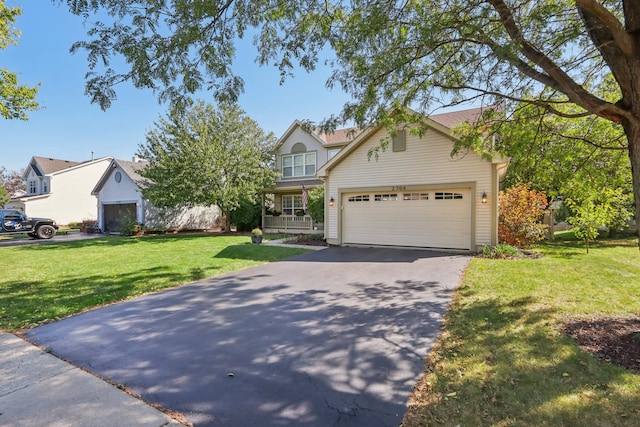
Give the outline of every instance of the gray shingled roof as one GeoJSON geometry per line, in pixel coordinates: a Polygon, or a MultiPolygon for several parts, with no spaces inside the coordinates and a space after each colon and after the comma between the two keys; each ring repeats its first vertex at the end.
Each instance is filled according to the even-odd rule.
{"type": "Polygon", "coordinates": [[[138,171],[148,165],[148,161],[142,160],[136,162],[120,160],[117,160],[117,162],[125,173],[136,183],[139,184],[145,180],[145,179],[138,174],[138,171]]]}
{"type": "Polygon", "coordinates": [[[44,174],[49,174],[57,172],[83,163],[84,162],[77,162],[59,159],[47,158],[46,157],[34,156],[33,158],[41,169],[44,174]]]}

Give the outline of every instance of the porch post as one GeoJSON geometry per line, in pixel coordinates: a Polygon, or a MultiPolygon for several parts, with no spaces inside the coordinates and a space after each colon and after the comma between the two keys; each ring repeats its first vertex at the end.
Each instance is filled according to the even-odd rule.
{"type": "Polygon", "coordinates": [[[264,189],[261,193],[261,220],[260,224],[259,224],[262,229],[264,229],[265,217],[265,212],[266,214],[265,207],[265,194],[264,189]]]}

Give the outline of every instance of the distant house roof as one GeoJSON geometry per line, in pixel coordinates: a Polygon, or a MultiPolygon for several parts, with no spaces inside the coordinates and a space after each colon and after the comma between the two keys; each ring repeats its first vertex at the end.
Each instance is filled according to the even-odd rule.
{"type": "Polygon", "coordinates": [[[149,162],[145,160],[131,161],[117,160],[113,159],[120,167],[132,180],[138,184],[144,181],[144,178],[139,175],[138,171],[140,170],[149,164],[149,162]]]}
{"type": "Polygon", "coordinates": [[[479,118],[483,111],[494,107],[486,107],[484,108],[477,108],[430,115],[428,118],[450,129],[457,125],[465,122],[474,123],[479,118]]]}
{"type": "Polygon", "coordinates": [[[358,134],[361,133],[361,129],[353,127],[352,128],[338,129],[330,133],[314,132],[314,134],[326,144],[346,144],[357,137],[358,134]]]}
{"type": "Polygon", "coordinates": [[[37,156],[33,156],[33,162],[36,162],[41,171],[36,172],[41,172],[46,175],[54,173],[74,166],[78,165],[83,162],[78,162],[60,159],[49,158],[37,156]]]}
{"type": "Polygon", "coordinates": [[[61,173],[65,173],[69,170],[82,167],[103,161],[112,159],[112,157],[108,156],[90,160],[79,162],[61,159],[57,159],[39,156],[33,156],[30,161],[29,165],[25,170],[23,176],[25,179],[28,175],[30,170],[33,170],[39,177],[61,173]]]}

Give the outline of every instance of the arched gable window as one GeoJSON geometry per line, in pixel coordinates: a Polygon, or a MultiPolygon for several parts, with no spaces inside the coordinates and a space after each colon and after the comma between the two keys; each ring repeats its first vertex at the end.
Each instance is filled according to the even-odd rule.
{"type": "Polygon", "coordinates": [[[294,144],[291,149],[291,153],[303,153],[307,151],[306,147],[303,143],[299,142],[295,144],[294,144]]]}

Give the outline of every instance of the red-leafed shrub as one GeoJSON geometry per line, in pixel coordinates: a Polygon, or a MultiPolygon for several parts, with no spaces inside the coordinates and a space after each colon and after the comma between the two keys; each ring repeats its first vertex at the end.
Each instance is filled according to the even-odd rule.
{"type": "Polygon", "coordinates": [[[547,230],[547,226],[542,223],[543,214],[547,206],[547,201],[545,193],[530,189],[524,184],[520,184],[500,192],[499,207],[498,233],[500,242],[521,248],[527,247],[538,241],[542,240],[547,230]]]}

